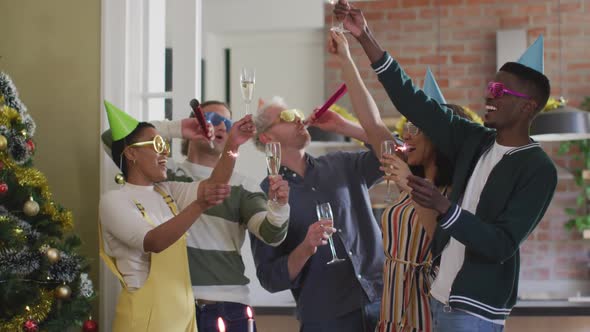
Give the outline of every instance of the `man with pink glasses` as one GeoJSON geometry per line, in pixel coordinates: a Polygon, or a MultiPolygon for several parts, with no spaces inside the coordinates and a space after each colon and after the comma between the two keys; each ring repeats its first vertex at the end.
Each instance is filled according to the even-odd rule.
{"type": "Polygon", "coordinates": [[[433,242],[433,255],[438,260],[439,270],[431,290],[431,305],[434,331],[502,331],[517,297],[520,261],[519,247],[541,220],[552,198],[557,182],[556,170],[551,160],[538,144],[529,137],[529,127],[534,117],[546,104],[550,91],[549,81],[543,73],[542,37],[518,61],[505,63],[488,86],[484,127],[453,115],[451,111],[426,95],[415,86],[401,67],[374,39],[361,12],[343,0],[335,8],[336,16],[360,43],[368,56],[377,75],[396,108],[432,140],[439,150],[452,160],[455,167],[450,200],[443,196],[429,181],[410,175],[408,179],[414,202],[439,212],[438,223],[433,242]]]}

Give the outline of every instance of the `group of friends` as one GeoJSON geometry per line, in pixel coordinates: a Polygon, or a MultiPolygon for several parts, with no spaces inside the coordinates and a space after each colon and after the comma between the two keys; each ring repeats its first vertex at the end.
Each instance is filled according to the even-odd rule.
{"type": "Polygon", "coordinates": [[[139,122],[109,103],[105,103],[111,129],[102,138],[126,183],[119,188],[102,195],[100,203],[100,255],[122,285],[112,331],[218,331],[217,318],[222,317],[228,332],[247,331],[248,282],[240,248],[249,233],[258,280],[271,293],[290,289],[295,299],[301,331],[361,332],[366,331],[502,331],[517,298],[520,262],[519,247],[541,220],[552,198],[557,182],[556,168],[541,147],[528,136],[531,121],[547,102],[551,87],[533,53],[503,65],[488,86],[483,126],[459,105],[446,103],[430,73],[426,81],[436,89],[418,89],[396,60],[376,42],[360,10],[341,0],[333,11],[353,38],[361,44],[378,78],[398,111],[408,119],[402,134],[406,150],[405,155],[380,153],[381,142],[393,139],[350,54],[348,41],[342,33],[330,32],[327,50],[338,62],[358,123],[352,122],[331,111],[305,119],[278,97],[260,105],[255,117],[248,115],[234,123],[228,105],[214,100],[201,105],[209,125],[205,133],[193,116],[179,121],[139,122]],[[280,142],[281,164],[279,175],[266,177],[259,186],[233,170],[240,146],[251,139],[263,151],[266,143],[280,142]],[[368,149],[360,152],[336,152],[315,158],[305,152],[310,142],[307,124],[365,142],[368,149]],[[368,190],[383,179],[396,183],[401,192],[384,211],[379,224],[374,216],[368,190]],[[183,138],[184,161],[174,167],[168,166],[169,138],[183,138]],[[315,206],[329,201],[333,212],[333,222],[317,219],[315,206]],[[331,235],[336,254],[345,261],[331,265],[332,251],[326,246],[331,235]]]}

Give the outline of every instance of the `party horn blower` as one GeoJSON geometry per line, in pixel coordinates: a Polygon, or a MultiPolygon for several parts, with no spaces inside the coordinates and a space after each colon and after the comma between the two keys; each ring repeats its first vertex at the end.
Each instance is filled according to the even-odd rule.
{"type": "Polygon", "coordinates": [[[207,138],[208,139],[210,148],[213,149],[214,147],[212,140],[212,137],[207,129],[206,121],[202,110],[199,101],[196,99],[192,99],[189,103],[192,109],[194,114],[207,138]]]}
{"type": "Polygon", "coordinates": [[[342,83],[338,89],[335,92],[320,108],[315,114],[315,118],[317,119],[321,116],[339,99],[347,92],[347,87],[345,83],[342,83]]]}

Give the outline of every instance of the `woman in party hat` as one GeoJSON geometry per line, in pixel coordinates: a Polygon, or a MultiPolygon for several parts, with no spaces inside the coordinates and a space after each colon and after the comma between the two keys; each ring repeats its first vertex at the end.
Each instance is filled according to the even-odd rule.
{"type": "MultiPolygon", "coordinates": [[[[169,146],[151,124],[138,121],[106,101],[105,102],[112,137],[111,152],[112,158],[122,172],[125,184],[118,189],[107,192],[101,198],[99,209],[100,218],[99,229],[100,255],[108,267],[119,279],[123,287],[119,297],[112,331],[196,331],[194,299],[188,269],[185,234],[188,229],[206,209],[222,202],[230,193],[228,182],[232,172],[238,147],[254,134],[254,126],[250,117],[246,117],[235,124],[231,131],[226,150],[210,178],[196,183],[166,182],[166,165],[169,146]]],[[[187,136],[202,134],[196,122],[187,136]]]]}
{"type": "MultiPolygon", "coordinates": [[[[412,172],[433,181],[445,195],[450,191],[452,169],[449,161],[434,146],[428,137],[424,135],[412,124],[407,122],[402,134],[406,145],[407,163],[395,155],[383,155],[383,170],[387,169],[390,175],[383,178],[395,182],[402,192],[392,204],[386,207],[382,215],[382,230],[385,255],[383,287],[380,321],[377,327],[378,331],[432,331],[429,302],[429,289],[433,276],[431,268],[432,256],[430,250],[430,245],[436,223],[436,213],[432,210],[415,205],[410,198],[410,191],[404,176],[412,172]]],[[[333,33],[329,51],[337,56],[342,66],[343,77],[346,82],[353,107],[368,137],[370,144],[380,146],[383,141],[394,139],[381,118],[375,102],[366,88],[350,55],[346,38],[340,34],[333,33]]],[[[428,67],[423,88],[426,95],[442,104],[446,102],[429,68],[428,67]]],[[[468,117],[461,107],[454,105],[447,105],[459,116],[468,117]]]]}

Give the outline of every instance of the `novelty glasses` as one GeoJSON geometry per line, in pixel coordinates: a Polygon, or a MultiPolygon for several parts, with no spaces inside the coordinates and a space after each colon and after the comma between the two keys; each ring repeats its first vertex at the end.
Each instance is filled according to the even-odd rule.
{"type": "Polygon", "coordinates": [[[232,121],[229,119],[214,112],[205,112],[204,115],[205,115],[205,119],[209,122],[214,126],[218,126],[222,121],[225,125],[226,129],[227,132],[231,129],[232,125],[232,121]]]}
{"type": "Polygon", "coordinates": [[[488,89],[487,87],[488,92],[492,95],[493,98],[499,98],[506,94],[512,95],[518,97],[527,99],[531,99],[531,97],[521,93],[511,90],[505,88],[504,84],[497,82],[492,81],[488,83],[488,89]]]}

